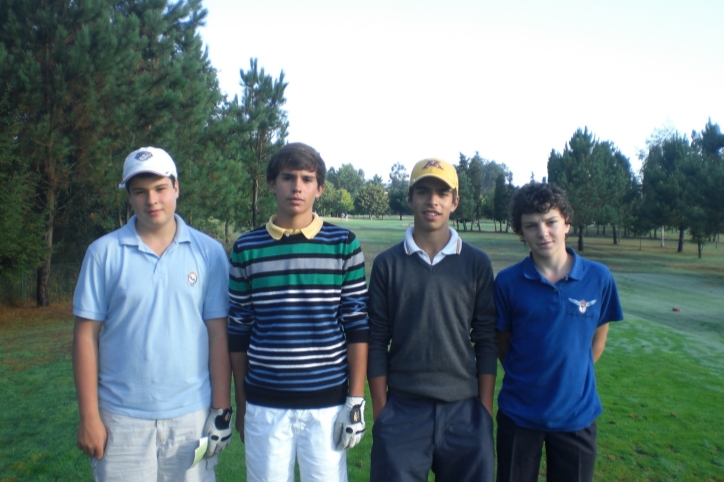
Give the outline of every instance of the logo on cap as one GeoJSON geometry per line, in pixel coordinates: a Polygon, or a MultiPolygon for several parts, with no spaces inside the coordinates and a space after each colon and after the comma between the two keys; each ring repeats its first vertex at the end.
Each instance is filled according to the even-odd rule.
{"type": "Polygon", "coordinates": [[[152,153],[148,151],[140,151],[135,155],[135,159],[139,161],[145,161],[153,157],[152,153]]]}
{"type": "Polygon", "coordinates": [[[425,170],[429,168],[434,168],[432,167],[442,170],[444,169],[438,160],[428,160],[424,166],[423,166],[422,170],[425,170]]]}

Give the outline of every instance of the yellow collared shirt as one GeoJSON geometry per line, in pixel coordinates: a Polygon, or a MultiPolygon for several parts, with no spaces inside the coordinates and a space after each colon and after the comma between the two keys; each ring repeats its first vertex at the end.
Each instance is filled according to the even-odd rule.
{"type": "Polygon", "coordinates": [[[284,236],[289,236],[298,234],[302,234],[309,240],[313,239],[319,232],[323,226],[323,222],[319,216],[315,213],[313,213],[313,218],[311,223],[306,227],[299,229],[286,229],[274,224],[277,216],[276,215],[272,215],[266,225],[266,229],[272,238],[278,241],[284,236]]]}

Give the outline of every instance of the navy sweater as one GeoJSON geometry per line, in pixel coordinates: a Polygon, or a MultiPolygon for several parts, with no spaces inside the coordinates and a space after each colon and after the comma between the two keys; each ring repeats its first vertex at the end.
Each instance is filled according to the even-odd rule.
{"type": "Polygon", "coordinates": [[[489,258],[484,252],[464,242],[459,254],[446,256],[434,266],[425,263],[418,254],[406,255],[403,242],[393,246],[376,257],[372,270],[369,289],[370,297],[369,312],[370,318],[368,378],[386,376],[390,393],[409,398],[426,398],[444,401],[458,401],[478,395],[478,374],[495,374],[497,370],[497,351],[495,335],[496,312],[494,302],[494,288],[493,273],[489,258]]]}

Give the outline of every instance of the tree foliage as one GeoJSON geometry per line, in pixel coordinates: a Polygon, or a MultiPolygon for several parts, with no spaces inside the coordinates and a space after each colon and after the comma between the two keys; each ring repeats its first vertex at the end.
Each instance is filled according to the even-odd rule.
{"type": "Polygon", "coordinates": [[[354,208],[354,202],[348,192],[342,188],[338,189],[330,182],[326,180],[324,190],[322,194],[315,204],[316,211],[321,215],[340,217],[351,212],[354,208]]]}
{"type": "Polygon", "coordinates": [[[514,188],[510,182],[506,183],[505,175],[501,173],[496,180],[495,189],[493,195],[492,211],[493,211],[492,220],[500,224],[500,230],[502,233],[503,227],[503,222],[506,222],[506,232],[508,231],[509,207],[514,191],[514,188]]]}
{"type": "Polygon", "coordinates": [[[403,215],[413,214],[408,203],[409,179],[406,169],[401,163],[394,163],[389,174],[390,181],[388,191],[389,204],[391,213],[398,215],[401,221],[403,215]]]}
{"type": "Polygon", "coordinates": [[[687,138],[676,133],[669,137],[650,143],[647,154],[643,161],[642,173],[643,177],[643,194],[647,212],[651,219],[659,225],[676,226],[679,230],[679,237],[678,252],[683,251],[684,234],[689,224],[691,211],[689,207],[695,205],[693,190],[698,189],[696,171],[698,170],[697,163],[687,138]]]}
{"type": "Polygon", "coordinates": [[[345,189],[355,200],[365,183],[364,172],[361,170],[356,170],[352,164],[343,164],[336,173],[333,172],[334,183],[336,187],[345,189]]]}
{"type": "Polygon", "coordinates": [[[593,134],[586,128],[576,131],[561,153],[552,150],[548,162],[548,180],[565,190],[574,211],[574,222],[578,231],[578,251],[584,251],[583,235],[587,226],[594,223],[621,222],[624,218],[623,201],[626,197],[632,176],[628,159],[619,152],[611,142],[597,140],[593,134]]]}
{"type": "Polygon", "coordinates": [[[370,182],[366,184],[361,188],[355,201],[355,208],[357,213],[362,214],[366,214],[371,218],[374,214],[375,218],[389,213],[389,201],[386,193],[384,187],[370,182]]]}
{"type": "Polygon", "coordinates": [[[264,69],[259,70],[257,59],[251,59],[249,71],[240,71],[243,92],[238,111],[239,122],[248,131],[242,140],[241,149],[241,158],[251,183],[251,226],[256,227],[258,223],[259,210],[259,197],[262,189],[266,184],[266,167],[273,153],[283,145],[287,134],[288,123],[286,113],[282,108],[286,101],[284,94],[286,86],[283,71],[276,80],[265,73],[264,69]]]}

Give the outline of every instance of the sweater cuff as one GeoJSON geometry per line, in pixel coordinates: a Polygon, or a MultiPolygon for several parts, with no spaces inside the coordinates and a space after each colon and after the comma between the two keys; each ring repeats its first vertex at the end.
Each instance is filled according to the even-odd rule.
{"type": "Polygon", "coordinates": [[[479,355],[476,359],[476,363],[477,375],[497,375],[497,354],[486,354],[484,355],[479,355]]]}
{"type": "Polygon", "coordinates": [[[388,364],[387,351],[380,353],[372,347],[370,347],[368,359],[367,374],[368,379],[371,379],[388,375],[388,364]]]}
{"type": "Polygon", "coordinates": [[[249,347],[250,341],[250,337],[228,334],[228,348],[230,353],[235,352],[247,352],[249,347]]]}
{"type": "Polygon", "coordinates": [[[363,327],[365,328],[352,331],[345,331],[345,338],[347,344],[361,343],[368,343],[369,337],[369,330],[367,326],[363,327]]]}

